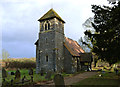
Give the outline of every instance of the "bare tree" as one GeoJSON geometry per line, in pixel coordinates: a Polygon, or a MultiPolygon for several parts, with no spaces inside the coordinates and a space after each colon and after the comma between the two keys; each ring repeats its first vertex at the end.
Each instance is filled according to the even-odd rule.
{"type": "Polygon", "coordinates": [[[9,54],[5,49],[2,49],[2,59],[8,59],[10,55],[9,54]]]}

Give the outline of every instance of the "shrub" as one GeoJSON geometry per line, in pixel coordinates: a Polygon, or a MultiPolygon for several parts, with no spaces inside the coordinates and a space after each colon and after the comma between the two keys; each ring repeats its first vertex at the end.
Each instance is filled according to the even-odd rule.
{"type": "Polygon", "coordinates": [[[36,62],[35,58],[23,58],[17,59],[13,58],[15,59],[12,58],[10,59],[6,59],[2,61],[5,62],[5,66],[3,67],[8,68],[21,68],[19,69],[26,68],[36,68],[36,62]]]}

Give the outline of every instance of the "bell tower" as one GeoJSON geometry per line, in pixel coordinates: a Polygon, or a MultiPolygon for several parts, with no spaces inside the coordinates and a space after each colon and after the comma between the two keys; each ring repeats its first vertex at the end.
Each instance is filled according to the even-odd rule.
{"type": "Polygon", "coordinates": [[[37,72],[41,71],[41,70],[45,72],[49,71],[60,72],[63,70],[63,64],[64,56],[63,52],[64,36],[64,23],[65,23],[63,19],[52,9],[50,9],[47,13],[42,16],[38,21],[40,22],[40,25],[39,38],[36,43],[36,70],[37,72]]]}

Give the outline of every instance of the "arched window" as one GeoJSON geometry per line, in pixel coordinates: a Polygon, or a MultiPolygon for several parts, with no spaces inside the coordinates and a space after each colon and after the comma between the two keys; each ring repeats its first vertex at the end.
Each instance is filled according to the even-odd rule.
{"type": "Polygon", "coordinates": [[[50,23],[48,23],[48,30],[50,30],[50,23]]]}
{"type": "Polygon", "coordinates": [[[47,30],[47,22],[45,25],[45,30],[47,30]]]}
{"type": "Polygon", "coordinates": [[[50,30],[50,23],[47,21],[45,24],[45,30],[50,30]]]}

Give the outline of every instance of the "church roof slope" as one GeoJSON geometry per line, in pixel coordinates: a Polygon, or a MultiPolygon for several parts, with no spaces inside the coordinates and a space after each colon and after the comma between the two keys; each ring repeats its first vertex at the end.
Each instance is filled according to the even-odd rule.
{"type": "Polygon", "coordinates": [[[33,44],[38,45],[38,43],[39,39],[33,44]]]}
{"type": "Polygon", "coordinates": [[[80,46],[77,42],[69,38],[65,37],[65,41],[64,45],[72,55],[73,56],[80,56],[80,53],[84,53],[85,52],[80,46]]]}
{"type": "Polygon", "coordinates": [[[41,21],[53,18],[56,18],[64,23],[65,23],[63,19],[52,9],[50,9],[47,13],[42,16],[38,21],[41,21]]]}
{"type": "Polygon", "coordinates": [[[80,53],[81,59],[81,61],[84,61],[88,62],[92,61],[92,53],[80,53]]]}

